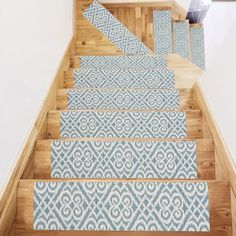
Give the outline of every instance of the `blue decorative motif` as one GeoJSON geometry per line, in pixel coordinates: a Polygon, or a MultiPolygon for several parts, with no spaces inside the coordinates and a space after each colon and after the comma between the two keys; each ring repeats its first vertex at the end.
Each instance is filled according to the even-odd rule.
{"type": "Polygon", "coordinates": [[[173,71],[170,71],[166,68],[162,68],[150,70],[145,70],[141,69],[137,70],[130,70],[122,69],[124,70],[99,69],[95,69],[85,68],[87,69],[74,70],[74,87],[81,88],[124,88],[122,89],[129,88],[148,88],[159,89],[157,88],[166,89],[175,89],[175,81],[174,79],[175,75],[173,71]]]}
{"type": "Polygon", "coordinates": [[[81,112],[77,111],[67,111],[61,112],[60,119],[60,132],[62,138],[88,137],[99,138],[103,138],[105,137],[110,138],[114,137],[121,138],[129,138],[127,137],[140,138],[186,138],[186,112],[139,112],[141,111],[133,112],[124,112],[119,111],[115,112],[93,111],[85,111],[81,112]]]}
{"type": "Polygon", "coordinates": [[[204,38],[204,31],[203,27],[192,27],[190,28],[191,46],[192,58],[192,62],[203,69],[205,69],[205,55],[204,38]]]}
{"type": "Polygon", "coordinates": [[[186,59],[189,59],[190,50],[189,29],[189,22],[190,21],[186,20],[182,22],[174,22],[173,25],[174,46],[174,53],[176,53],[186,59]]]}
{"type": "Polygon", "coordinates": [[[52,149],[51,164],[51,174],[52,178],[162,178],[166,179],[171,178],[197,178],[196,149],[196,143],[193,141],[180,141],[136,142],[113,142],[109,141],[103,142],[99,141],[95,142],[73,141],[56,141],[58,140],[52,142],[51,151],[52,149]]]}
{"type": "Polygon", "coordinates": [[[136,69],[134,70],[141,69],[155,69],[159,67],[167,67],[167,57],[162,55],[163,56],[153,55],[134,55],[130,56],[80,56],[80,67],[83,68],[105,69],[113,69],[111,70],[118,69],[136,69]]]}
{"type": "Polygon", "coordinates": [[[72,110],[79,109],[157,109],[161,110],[170,109],[179,109],[179,94],[178,90],[152,90],[128,89],[124,90],[110,89],[69,89],[68,92],[67,99],[68,103],[67,108],[72,110]]]}
{"type": "Polygon", "coordinates": [[[149,48],[146,46],[132,33],[118,20],[105,8],[98,2],[94,0],[92,4],[83,12],[83,16],[95,27],[100,31],[114,44],[126,54],[147,54],[151,52],[149,48]]]}
{"type": "Polygon", "coordinates": [[[202,232],[210,230],[209,217],[208,194],[208,185],[204,182],[116,182],[89,181],[85,182],[36,182],[34,186],[34,222],[33,229],[38,230],[95,230],[105,231],[109,230],[116,231],[197,231],[202,232]]]}
{"type": "Polygon", "coordinates": [[[166,11],[162,10],[154,10],[153,13],[153,26],[154,40],[154,44],[155,52],[159,54],[168,54],[172,52],[172,33],[171,12],[170,10],[166,11]]]}

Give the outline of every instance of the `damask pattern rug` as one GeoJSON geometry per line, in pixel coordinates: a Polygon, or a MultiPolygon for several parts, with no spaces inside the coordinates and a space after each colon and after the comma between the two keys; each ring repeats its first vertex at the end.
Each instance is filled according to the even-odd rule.
{"type": "Polygon", "coordinates": [[[190,28],[191,47],[192,57],[192,62],[203,69],[205,69],[205,54],[204,37],[204,31],[203,27],[198,27],[200,28],[190,28]]]}
{"type": "Polygon", "coordinates": [[[100,31],[114,44],[124,53],[127,54],[147,54],[151,52],[151,50],[146,46],[132,33],[116,18],[104,7],[98,2],[99,1],[94,0],[92,4],[82,13],[85,18],[95,27],[100,31]]]}
{"type": "Polygon", "coordinates": [[[34,221],[33,228],[36,230],[99,230],[104,231],[108,230],[117,231],[197,231],[201,232],[210,230],[209,219],[208,192],[208,184],[204,182],[142,182],[118,182],[86,181],[84,182],[36,182],[34,185],[34,221]]]}
{"type": "Polygon", "coordinates": [[[129,109],[157,109],[155,110],[175,109],[175,110],[179,109],[179,90],[154,90],[126,89],[98,89],[69,89],[67,96],[67,108],[72,110],[81,109],[129,109]]]}
{"type": "Polygon", "coordinates": [[[155,52],[158,54],[168,54],[172,52],[172,30],[171,11],[169,10],[154,10],[153,13],[153,26],[154,44],[155,52]]]}
{"type": "Polygon", "coordinates": [[[174,48],[173,52],[178,54],[184,58],[188,60],[189,60],[190,56],[190,46],[189,27],[189,21],[187,20],[180,22],[174,22],[173,25],[173,32],[174,48]]]}
{"type": "Polygon", "coordinates": [[[186,112],[143,112],[139,111],[135,112],[111,111],[112,112],[104,111],[65,111],[60,113],[60,132],[61,138],[87,138],[91,137],[96,138],[136,138],[186,138],[186,112]]]}
{"type": "Polygon", "coordinates": [[[155,69],[159,67],[167,67],[167,57],[163,55],[162,56],[152,54],[154,55],[141,55],[119,56],[80,56],[80,67],[83,68],[105,69],[136,69],[134,70],[141,69],[155,69]]]}
{"type": "Polygon", "coordinates": [[[186,179],[192,179],[197,178],[196,147],[196,143],[193,141],[178,141],[138,142],[117,142],[105,141],[107,142],[95,141],[91,142],[87,141],[62,141],[56,140],[51,142],[51,177],[54,178],[135,178],[154,178],[167,179],[171,178],[186,179]]]}
{"type": "Polygon", "coordinates": [[[174,80],[175,75],[173,71],[171,71],[166,68],[160,68],[148,70],[144,69],[133,70],[131,69],[98,69],[85,68],[78,70],[74,70],[74,87],[79,88],[139,88],[151,88],[155,89],[159,88],[164,89],[175,89],[175,78],[174,80]]]}

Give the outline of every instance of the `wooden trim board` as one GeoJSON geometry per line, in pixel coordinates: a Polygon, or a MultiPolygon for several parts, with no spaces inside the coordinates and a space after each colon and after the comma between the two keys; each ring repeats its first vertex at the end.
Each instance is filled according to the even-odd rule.
{"type": "Polygon", "coordinates": [[[225,143],[214,117],[202,88],[199,82],[196,82],[193,88],[193,94],[196,101],[203,114],[203,119],[205,119],[211,133],[215,146],[216,178],[216,179],[221,180],[227,180],[230,184],[232,190],[231,199],[232,208],[233,228],[233,235],[236,236],[236,168],[231,155],[225,143]]]}
{"type": "Polygon", "coordinates": [[[62,88],[63,87],[65,71],[69,68],[70,64],[70,58],[74,55],[74,51],[75,37],[72,37],[61,62],[54,79],[41,106],[40,110],[36,119],[33,127],[28,135],[20,153],[13,169],[9,176],[10,176],[5,186],[2,190],[0,194],[0,236],[7,236],[11,233],[15,223],[16,203],[16,193],[18,184],[27,166],[30,165],[31,161],[32,154],[34,150],[36,140],[41,138],[41,139],[46,137],[46,119],[48,111],[56,108],[56,96],[58,88],[62,88]]]}

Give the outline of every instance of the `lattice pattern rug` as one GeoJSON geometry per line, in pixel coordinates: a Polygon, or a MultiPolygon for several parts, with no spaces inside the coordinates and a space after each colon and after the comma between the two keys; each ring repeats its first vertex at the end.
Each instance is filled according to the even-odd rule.
{"type": "Polygon", "coordinates": [[[151,52],[149,48],[146,46],[132,33],[117,19],[104,7],[98,2],[99,1],[94,0],[92,4],[83,12],[83,16],[94,26],[100,31],[114,44],[126,54],[147,54],[151,52]]]}
{"type": "Polygon", "coordinates": [[[170,71],[166,68],[162,68],[150,70],[130,70],[122,69],[124,70],[98,69],[91,69],[85,68],[87,69],[74,70],[74,87],[81,88],[148,88],[175,89],[175,78],[174,80],[175,75],[173,71],[170,71]]]}
{"type": "Polygon", "coordinates": [[[87,90],[81,89],[68,89],[67,102],[68,100],[67,108],[72,110],[79,109],[157,109],[161,110],[170,109],[179,109],[179,94],[178,90],[143,90],[137,89],[127,90],[107,89],[91,89],[87,90]]]}
{"type": "Polygon", "coordinates": [[[104,69],[154,69],[158,67],[167,67],[167,57],[165,56],[151,55],[134,55],[130,56],[80,56],[80,64],[81,68],[85,68],[104,69]]]}
{"type": "Polygon", "coordinates": [[[62,138],[85,137],[103,138],[106,137],[110,138],[114,137],[121,138],[127,138],[131,137],[136,138],[186,138],[186,112],[139,112],[141,111],[133,112],[121,112],[93,111],[85,111],[81,112],[77,111],[63,111],[60,116],[60,133],[62,138]]]}
{"type": "Polygon", "coordinates": [[[204,182],[199,183],[167,182],[100,182],[36,182],[34,186],[34,223],[33,228],[36,230],[92,230],[135,231],[210,231],[209,221],[208,190],[208,185],[204,182]]]}
{"type": "Polygon", "coordinates": [[[51,174],[52,178],[162,178],[160,179],[177,178],[181,179],[190,178],[197,178],[196,147],[196,143],[193,141],[179,141],[137,142],[112,142],[108,141],[104,142],[98,141],[94,142],[76,141],[53,141],[51,145],[52,156],[51,157],[51,174]]]}

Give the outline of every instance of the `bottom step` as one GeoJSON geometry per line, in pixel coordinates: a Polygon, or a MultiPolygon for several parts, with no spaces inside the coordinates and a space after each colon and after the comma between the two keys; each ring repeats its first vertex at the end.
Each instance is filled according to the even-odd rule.
{"type": "MultiPolygon", "coordinates": [[[[40,181],[23,180],[19,186],[17,200],[17,230],[20,235],[79,235],[72,232],[86,231],[93,232],[95,236],[97,231],[155,231],[176,232],[185,231],[198,232],[209,231],[215,235],[217,231],[222,233],[218,235],[228,235],[231,226],[230,203],[230,193],[228,183],[217,181],[200,182],[196,181],[153,181],[149,180],[135,181],[90,181],[86,180],[48,181],[44,182],[40,181]],[[65,234],[61,234],[63,230],[67,231],[65,234]],[[47,234],[52,231],[54,234],[47,234]],[[57,230],[60,234],[56,234],[57,230]]],[[[205,235],[212,235],[208,233],[205,235]]]]}

